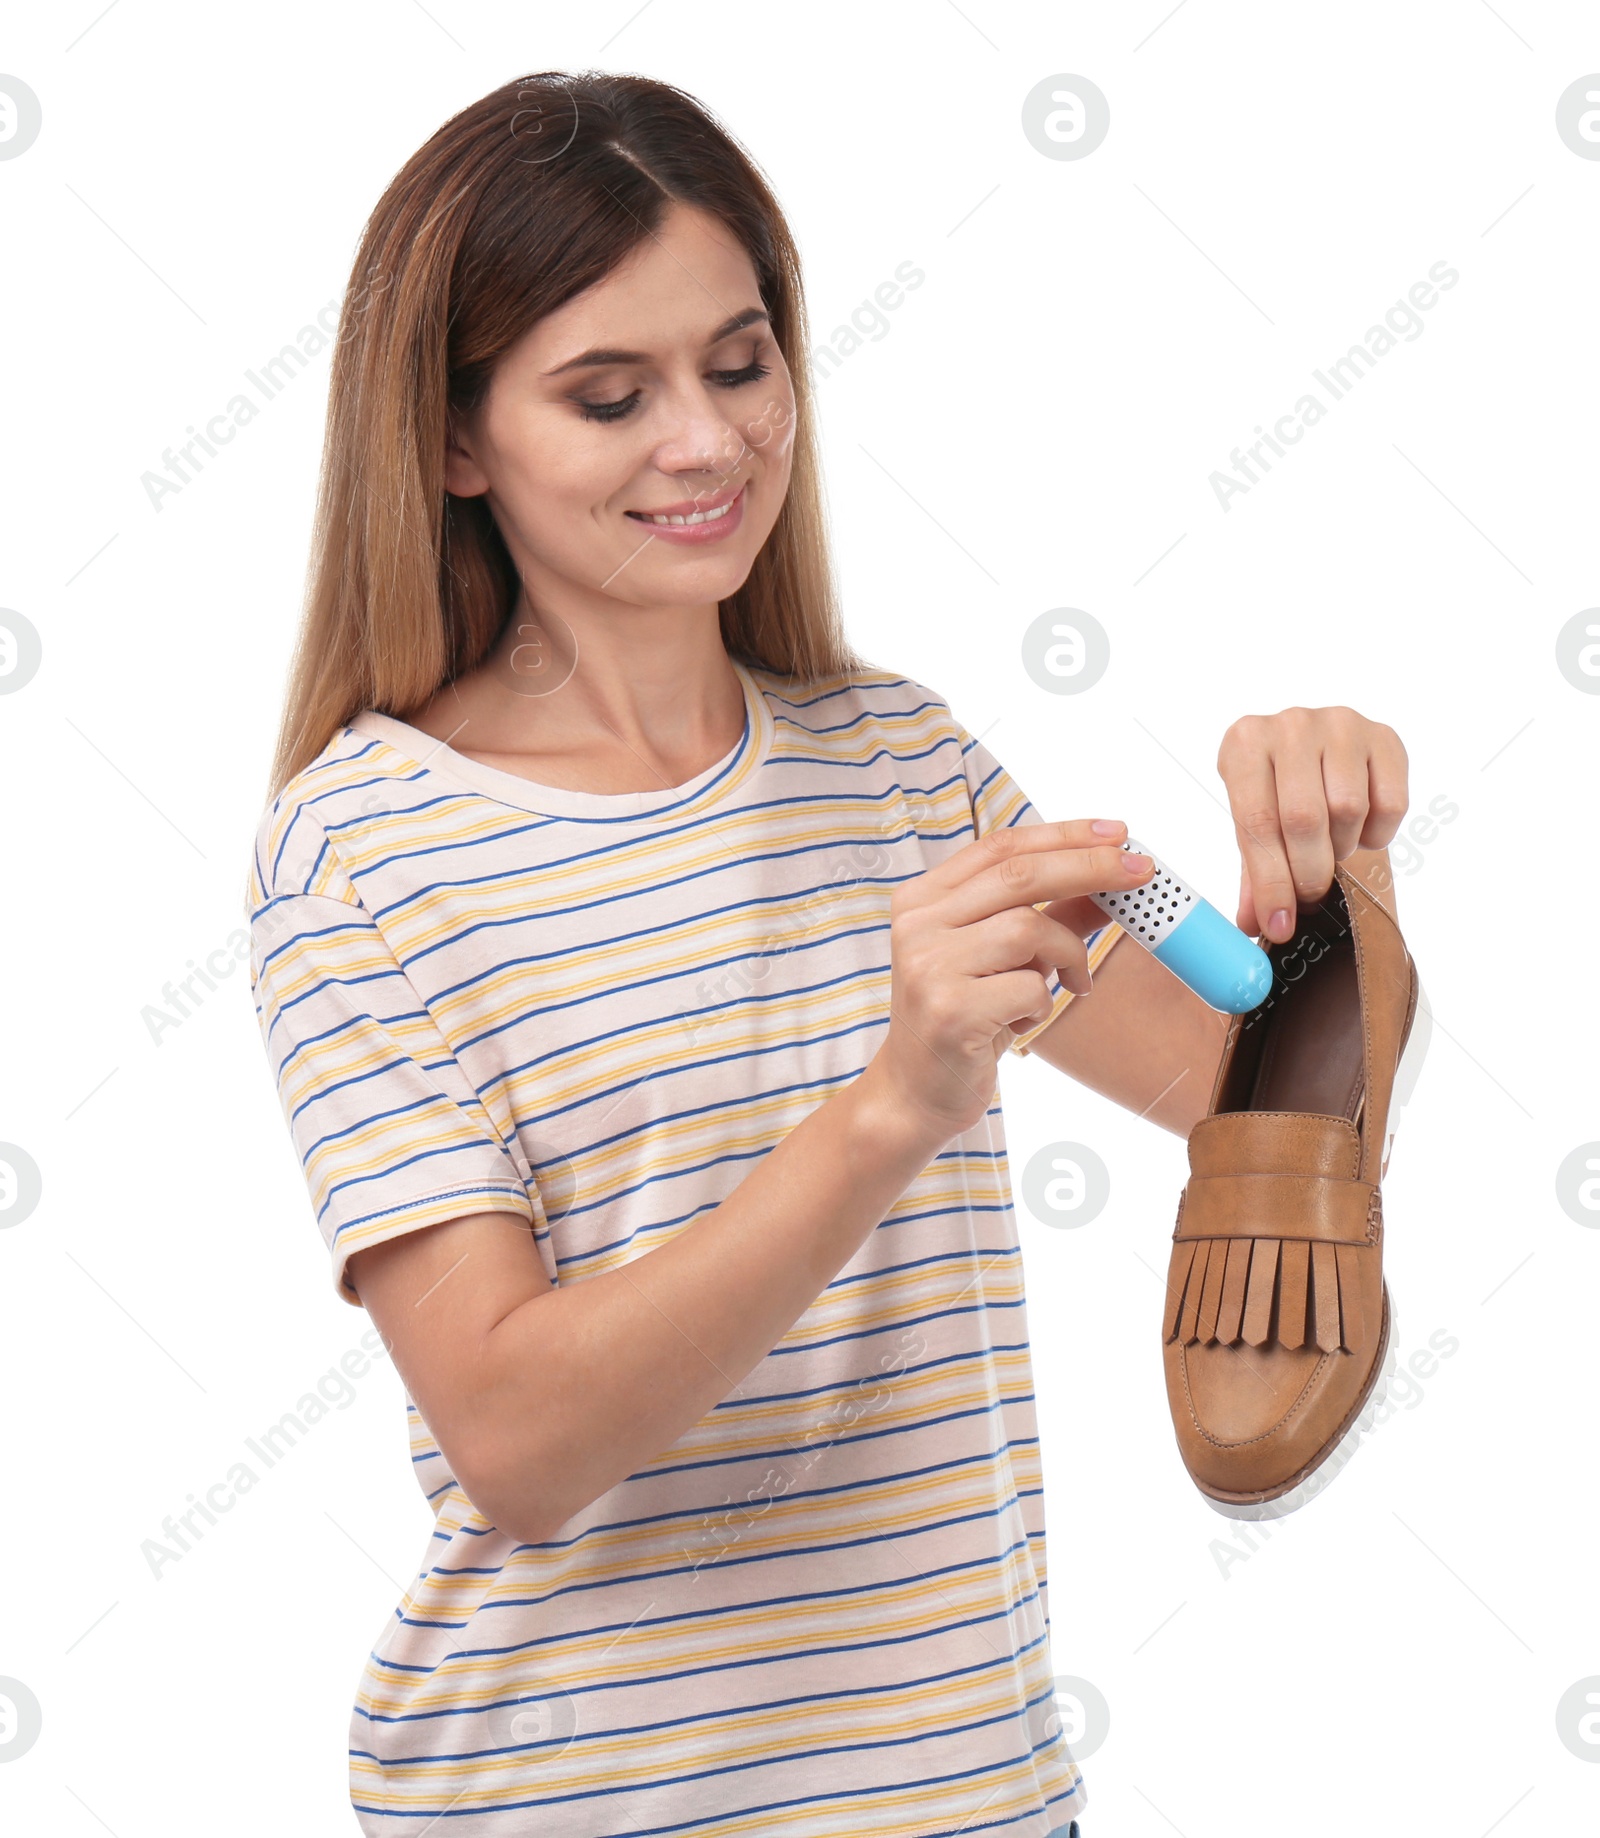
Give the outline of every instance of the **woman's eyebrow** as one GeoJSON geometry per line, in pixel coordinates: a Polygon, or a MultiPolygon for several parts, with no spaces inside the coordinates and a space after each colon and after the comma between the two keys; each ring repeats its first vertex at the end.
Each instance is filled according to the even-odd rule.
{"type": "MultiPolygon", "coordinates": [[[[613,348],[593,348],[542,374],[551,377],[579,368],[616,364],[642,363],[648,361],[648,354],[613,348]]],[[[708,347],[754,323],[769,320],[765,309],[756,307],[747,309],[735,315],[716,328],[705,341],[708,347]]]]}

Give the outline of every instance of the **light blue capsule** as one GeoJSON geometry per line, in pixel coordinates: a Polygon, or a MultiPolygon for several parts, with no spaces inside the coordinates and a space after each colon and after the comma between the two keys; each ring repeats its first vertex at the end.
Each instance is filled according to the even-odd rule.
{"type": "Polygon", "coordinates": [[[1152,955],[1212,1007],[1225,1013],[1240,1014],[1256,1008],[1272,990],[1273,972],[1267,955],[1208,901],[1198,897],[1180,921],[1152,951],[1152,955]]]}
{"type": "Polygon", "coordinates": [[[1155,870],[1146,882],[1119,892],[1095,892],[1088,896],[1150,953],[1213,1008],[1228,1014],[1245,1014],[1259,1005],[1271,992],[1275,974],[1265,952],[1175,874],[1149,848],[1130,836],[1121,849],[1151,856],[1155,870]]]}

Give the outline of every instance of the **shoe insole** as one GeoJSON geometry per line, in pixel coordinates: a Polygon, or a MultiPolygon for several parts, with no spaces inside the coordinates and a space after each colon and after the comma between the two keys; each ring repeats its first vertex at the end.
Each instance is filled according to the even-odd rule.
{"type": "Polygon", "coordinates": [[[1281,979],[1284,965],[1293,961],[1306,966],[1279,998],[1244,1109],[1310,1113],[1346,1117],[1358,1123],[1364,1094],[1362,1022],[1353,936],[1343,915],[1328,915],[1338,919],[1339,928],[1329,940],[1326,929],[1317,931],[1327,948],[1312,962],[1304,945],[1273,963],[1281,979]]]}

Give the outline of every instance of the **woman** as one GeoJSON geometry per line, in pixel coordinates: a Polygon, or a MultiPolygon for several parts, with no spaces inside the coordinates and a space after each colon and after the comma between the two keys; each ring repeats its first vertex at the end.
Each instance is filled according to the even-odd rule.
{"type": "MultiPolygon", "coordinates": [[[[444,125],[391,182],[359,247],[335,360],[312,584],[251,886],[255,989],[265,1039],[341,1296],[371,1313],[406,1384],[416,1474],[438,1517],[426,1561],[369,1658],[351,1723],[351,1796],[365,1832],[413,1831],[448,1816],[476,1834],[999,1833],[1026,1838],[1073,1830],[1083,1791],[1055,1714],[1042,1499],[1024,1297],[994,1068],[1037,1038],[1072,1076],[1182,1134],[1201,1116],[1225,1023],[1105,919],[1086,894],[1145,879],[1120,820],[1046,822],[934,691],[855,656],[836,621],[821,517],[795,245],[754,164],[689,96],[645,78],[543,74],[497,90],[444,125]]],[[[1239,921],[1280,940],[1354,847],[1385,844],[1404,813],[1404,756],[1391,732],[1342,709],[1236,723],[1220,760],[1248,856],[1239,921]]]]}

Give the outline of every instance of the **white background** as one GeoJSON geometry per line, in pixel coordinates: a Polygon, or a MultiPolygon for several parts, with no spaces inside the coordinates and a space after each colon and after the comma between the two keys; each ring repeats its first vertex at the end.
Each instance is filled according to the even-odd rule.
{"type": "Polygon", "coordinates": [[[43,1704],[41,1740],[0,1772],[0,1821],[26,1834],[346,1832],[345,1727],[362,1660],[425,1552],[429,1520],[407,1458],[399,1379],[383,1362],[159,1581],[140,1548],[357,1344],[368,1319],[335,1299],[240,970],[157,1044],[144,1011],[235,932],[303,577],[327,377],[326,352],[158,511],[139,479],[342,291],[361,224],[396,167],[448,114],[521,72],[598,67],[666,77],[700,96],[768,171],[800,240],[819,343],[908,260],[927,278],[818,389],[827,478],[849,629],[867,657],[940,688],[1048,816],[1118,816],[1233,917],[1239,862],[1214,758],[1236,715],[1345,702],[1401,732],[1417,811],[1438,798],[1458,813],[1397,859],[1399,913],[1434,1007],[1434,1042],[1385,1187],[1402,1355],[1442,1330],[1460,1344],[1327,1492],[1250,1553],[1182,1472],[1160,1379],[1160,1288],[1184,1145],[1031,1061],[1004,1072],[1013,1175],[1046,1143],[1085,1142],[1111,1169],[1111,1203],[1079,1230],[1022,1220],[1046,1465],[1055,1666],[1105,1693],[1112,1731],[1088,1759],[1088,1838],[1580,1833],[1597,1829],[1600,1774],[1557,1740],[1557,1699],[1600,1667],[1594,1576],[1595,1317],[1600,1241],[1556,1202],[1558,1164],[1600,1133],[1594,1066],[1596,698],[1559,674],[1556,633],[1600,597],[1595,551],[1600,169],[1557,137],[1556,97],[1600,64],[1595,8],[1542,0],[1082,6],[900,4],[509,6],[479,0],[218,6],[85,1],[12,17],[3,59],[42,99],[39,141],[1,169],[8,320],[0,598],[43,634],[38,678],[0,703],[7,881],[1,1134],[40,1164],[43,1201],[0,1239],[0,1379],[5,1393],[0,1666],[43,1704]],[[1207,479],[1442,260],[1461,279],[1257,486],[1222,510],[1207,479]],[[1022,98],[1054,73],[1086,74],[1110,99],[1110,134],[1087,159],[1047,160],[1021,132],[1022,98]],[[1089,610],[1111,635],[1111,668],[1090,692],[1052,695],[1022,669],[1022,632],[1055,607],[1089,610]]]}

